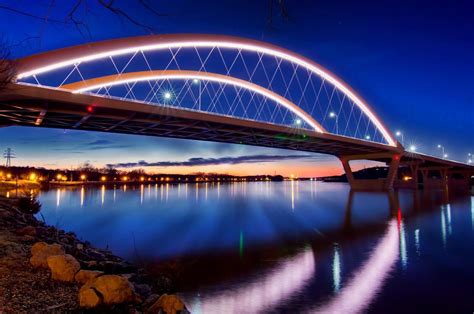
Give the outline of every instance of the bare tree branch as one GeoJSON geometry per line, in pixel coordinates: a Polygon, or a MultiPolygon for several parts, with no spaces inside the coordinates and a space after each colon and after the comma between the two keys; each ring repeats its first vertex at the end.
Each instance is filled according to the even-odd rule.
{"type": "Polygon", "coordinates": [[[147,0],[140,0],[141,5],[146,9],[154,14],[159,17],[163,17],[168,15],[166,14],[160,13],[157,11],[150,5],[145,1],[147,0]]]}
{"type": "MultiPolygon", "coordinates": [[[[88,25],[81,20],[76,18],[75,13],[78,11],[82,4],[86,4],[81,0],[77,0],[75,4],[74,4],[72,8],[67,15],[65,20],[67,21],[71,21],[74,25],[78,32],[80,32],[83,37],[85,37],[82,28],[84,28],[89,38],[91,37],[91,33],[89,28],[88,25]]],[[[86,11],[87,10],[87,6],[85,6],[86,11]]]]}
{"type": "MultiPolygon", "coordinates": [[[[45,19],[45,17],[36,15],[23,11],[10,7],[2,5],[0,5],[0,9],[3,10],[9,11],[17,14],[32,18],[44,21],[45,19]]],[[[67,22],[59,20],[55,19],[48,19],[49,22],[64,24],[67,22]]]]}
{"type": "Polygon", "coordinates": [[[107,4],[104,0],[98,0],[98,1],[102,6],[110,11],[115,14],[124,18],[133,24],[139,27],[143,28],[147,30],[151,33],[154,33],[154,29],[144,24],[133,18],[129,15],[119,8],[114,6],[114,0],[110,0],[107,4]]]}
{"type": "MultiPolygon", "coordinates": [[[[80,33],[85,37],[91,37],[89,26],[85,20],[85,18],[90,11],[88,7],[88,1],[84,0],[76,0],[72,3],[72,7],[66,14],[63,19],[51,18],[51,11],[55,4],[55,0],[51,0],[50,4],[48,7],[48,12],[45,16],[39,15],[7,5],[0,5],[0,9],[30,18],[43,21],[46,23],[50,22],[53,23],[67,25],[72,25],[80,33]]],[[[151,33],[156,33],[155,29],[143,23],[129,14],[115,3],[115,0],[96,0],[101,7],[112,13],[121,19],[123,19],[136,26],[142,28],[151,33]]],[[[153,5],[146,0],[139,0],[140,5],[147,11],[158,17],[168,16],[155,9],[153,5]]]]}
{"type": "MultiPolygon", "coordinates": [[[[285,4],[285,0],[277,0],[277,4],[279,11],[279,16],[284,19],[282,20],[289,21],[290,18],[285,4]]],[[[274,24],[273,26],[274,18],[273,20],[274,14],[274,12],[275,0],[269,0],[269,12],[267,22],[267,27],[271,29],[274,29],[274,24]]]]}
{"type": "Polygon", "coordinates": [[[10,83],[14,81],[16,74],[16,67],[14,61],[10,61],[10,51],[4,43],[0,43],[0,91],[5,90],[10,83]]]}

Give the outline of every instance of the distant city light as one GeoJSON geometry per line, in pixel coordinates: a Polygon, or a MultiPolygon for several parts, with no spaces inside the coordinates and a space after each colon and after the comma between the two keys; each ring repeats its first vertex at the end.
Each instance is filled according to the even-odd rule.
{"type": "Polygon", "coordinates": [[[86,181],[86,174],[85,176],[84,174],[80,176],[80,179],[84,181],[85,179],[86,181]]]}
{"type": "Polygon", "coordinates": [[[35,173],[31,173],[29,177],[29,178],[31,181],[35,181],[37,177],[35,173]]]}
{"type": "Polygon", "coordinates": [[[107,180],[108,179],[104,176],[102,176],[101,178],[101,182],[102,180],[103,182],[107,180]]]}

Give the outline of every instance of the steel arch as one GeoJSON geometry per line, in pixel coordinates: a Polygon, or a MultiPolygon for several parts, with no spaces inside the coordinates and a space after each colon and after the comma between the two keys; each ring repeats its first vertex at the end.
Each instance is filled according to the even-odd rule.
{"type": "Polygon", "coordinates": [[[110,40],[67,48],[35,55],[18,60],[19,70],[18,80],[20,79],[54,70],[67,66],[91,61],[109,57],[145,51],[190,47],[215,47],[246,50],[274,56],[288,61],[304,68],[330,83],[350,99],[370,120],[382,135],[389,146],[398,146],[391,133],[383,124],[380,119],[367,103],[348,85],[334,74],[320,65],[309,59],[291,51],[274,45],[258,41],[231,36],[217,35],[185,34],[171,34],[169,35],[154,35],[110,40]]]}

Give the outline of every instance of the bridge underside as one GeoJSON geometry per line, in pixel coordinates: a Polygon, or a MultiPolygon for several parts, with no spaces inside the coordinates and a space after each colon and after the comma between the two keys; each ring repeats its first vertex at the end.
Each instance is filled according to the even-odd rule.
{"type": "Polygon", "coordinates": [[[136,102],[106,98],[90,95],[75,94],[65,91],[19,85],[0,96],[0,125],[36,126],[40,127],[82,130],[189,139],[261,146],[327,154],[338,156],[360,154],[378,154],[397,149],[389,146],[328,134],[321,134],[310,130],[293,128],[200,112],[146,104],[136,102]]]}
{"type": "Polygon", "coordinates": [[[152,105],[130,101],[83,94],[75,94],[62,90],[15,84],[0,96],[0,126],[24,126],[82,130],[198,140],[241,144],[328,154],[336,156],[341,160],[349,182],[354,189],[369,190],[386,190],[396,186],[417,188],[418,184],[418,174],[422,173],[424,186],[445,186],[450,183],[466,185],[474,168],[461,163],[415,153],[404,152],[402,146],[394,147],[347,137],[282,126],[202,112],[152,105]],[[360,180],[354,178],[348,162],[362,159],[383,162],[389,166],[387,178],[380,180],[360,180]],[[403,182],[399,177],[399,167],[409,167],[413,176],[409,182],[403,182]],[[434,181],[432,172],[440,172],[440,180],[434,181]]]}

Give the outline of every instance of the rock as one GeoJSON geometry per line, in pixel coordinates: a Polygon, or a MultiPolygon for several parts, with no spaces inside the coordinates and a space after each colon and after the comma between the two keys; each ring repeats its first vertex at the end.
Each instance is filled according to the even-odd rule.
{"type": "Polygon", "coordinates": [[[159,299],[159,295],[155,294],[151,294],[151,295],[147,297],[142,306],[144,309],[148,309],[149,308],[159,299]]]}
{"type": "Polygon", "coordinates": [[[49,246],[47,243],[43,242],[38,242],[34,244],[31,249],[31,254],[34,255],[35,255],[44,250],[49,246]]]}
{"type": "Polygon", "coordinates": [[[69,282],[73,281],[76,274],[80,269],[80,265],[78,261],[72,256],[68,254],[62,255],[55,255],[47,257],[47,262],[52,274],[51,278],[54,280],[69,282]]]}
{"type": "Polygon", "coordinates": [[[99,297],[94,289],[90,288],[82,289],[82,287],[79,293],[79,303],[81,307],[88,308],[94,308],[100,305],[102,302],[101,298],[99,297]]]}
{"type": "Polygon", "coordinates": [[[24,242],[31,243],[35,241],[37,239],[33,236],[27,235],[25,235],[22,237],[22,241],[24,242]]]}
{"type": "Polygon", "coordinates": [[[103,275],[103,272],[99,271],[87,270],[79,270],[75,276],[75,281],[79,283],[80,284],[84,284],[91,280],[103,275]]]}
{"type": "Polygon", "coordinates": [[[60,245],[56,244],[49,245],[44,242],[37,242],[32,246],[31,250],[32,256],[30,260],[31,265],[36,268],[48,268],[47,257],[55,255],[64,255],[64,250],[60,245]]]}
{"type": "Polygon", "coordinates": [[[104,304],[110,305],[113,304],[119,304],[127,302],[131,302],[135,301],[135,293],[132,284],[125,278],[121,276],[115,275],[103,275],[88,283],[85,285],[90,285],[90,287],[94,289],[101,294],[104,304]]]}
{"type": "Polygon", "coordinates": [[[3,219],[9,218],[13,216],[14,215],[10,212],[6,210],[0,210],[0,218],[3,219]]]}
{"type": "Polygon", "coordinates": [[[149,285],[145,284],[134,284],[134,289],[138,294],[142,296],[147,297],[151,294],[151,288],[149,285]]]}
{"type": "Polygon", "coordinates": [[[35,236],[36,234],[36,228],[32,226],[27,226],[16,230],[16,233],[19,235],[24,236],[26,235],[31,236],[35,236]]]}
{"type": "Polygon", "coordinates": [[[83,250],[84,249],[84,245],[80,243],[79,243],[76,245],[76,249],[79,250],[83,250]]]}
{"type": "Polygon", "coordinates": [[[167,314],[185,313],[189,312],[180,298],[176,295],[170,295],[164,294],[145,312],[148,314],[153,314],[163,312],[167,314]]]}

